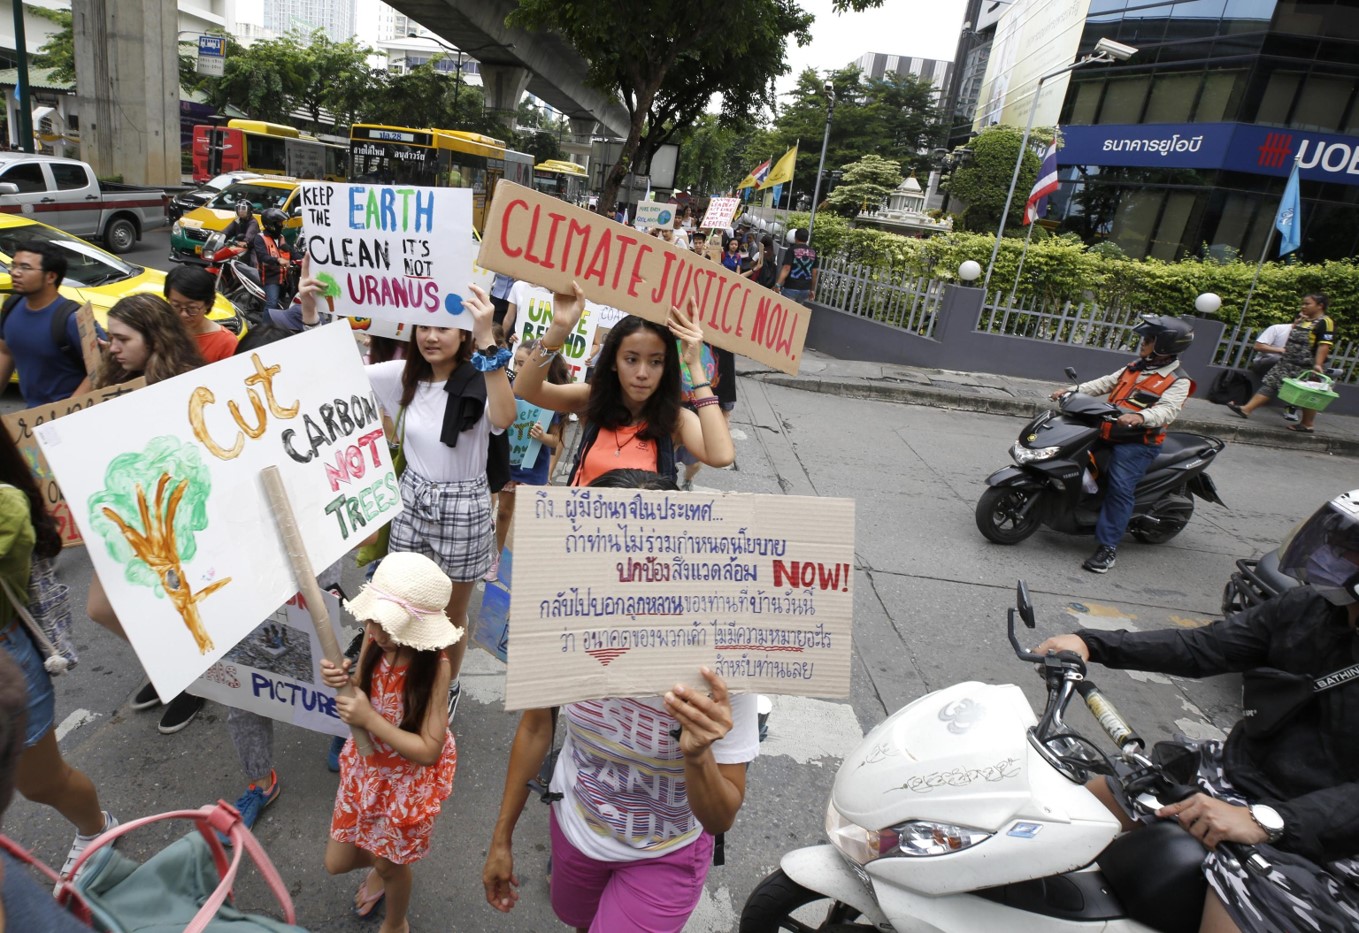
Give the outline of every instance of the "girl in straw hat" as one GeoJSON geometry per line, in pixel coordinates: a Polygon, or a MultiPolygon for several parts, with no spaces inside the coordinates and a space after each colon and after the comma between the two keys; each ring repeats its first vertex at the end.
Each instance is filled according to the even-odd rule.
{"type": "Polygon", "coordinates": [[[341,669],[326,660],[320,662],[325,683],[336,690],[351,682],[357,689],[353,697],[336,699],[341,721],[368,731],[375,749],[372,755],[360,758],[350,738],[340,756],[341,774],[324,866],[332,875],[369,868],[354,898],[354,914],[368,918],[385,898],[387,905],[381,933],[404,933],[412,886],[411,864],[427,855],[435,819],[451,790],[456,766],[456,748],[442,704],[451,680],[451,667],[444,650],[462,638],[463,629],[452,625],[445,611],[453,584],[432,560],[416,553],[396,552],[383,559],[372,579],[345,608],[364,623],[365,635],[354,677],[347,659],[341,669]]]}

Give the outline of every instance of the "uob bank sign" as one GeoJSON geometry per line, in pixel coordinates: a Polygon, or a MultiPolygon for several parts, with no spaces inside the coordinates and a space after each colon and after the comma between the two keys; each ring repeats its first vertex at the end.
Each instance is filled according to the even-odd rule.
{"type": "Polygon", "coordinates": [[[1078,165],[1216,169],[1274,176],[1288,176],[1296,158],[1302,179],[1359,186],[1359,137],[1231,123],[1174,124],[1062,126],[1063,147],[1058,154],[1059,165],[1078,165]]]}

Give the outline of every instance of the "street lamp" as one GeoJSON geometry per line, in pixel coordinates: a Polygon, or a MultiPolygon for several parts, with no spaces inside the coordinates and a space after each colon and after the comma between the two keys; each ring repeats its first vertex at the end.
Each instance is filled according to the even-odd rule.
{"type": "Polygon", "coordinates": [[[422,35],[413,30],[407,32],[407,38],[432,41],[444,49],[457,55],[456,71],[455,76],[454,123],[460,123],[460,97],[462,68],[465,54],[481,52],[491,48],[508,49],[514,49],[514,43],[504,44],[492,43],[465,50],[456,47],[444,42],[435,36],[427,35],[422,35]]]}
{"type": "Polygon", "coordinates": [[[1012,200],[1038,106],[1043,83],[1051,78],[1059,76],[1089,64],[1104,64],[1126,60],[1139,50],[1106,38],[1100,38],[1092,52],[1073,63],[1047,73],[1039,78],[1034,91],[1033,99],[1017,156],[1009,188],[983,284],[984,294],[989,285],[1012,200]]]}
{"type": "Polygon", "coordinates": [[[823,86],[823,91],[827,99],[827,104],[825,128],[823,136],[823,143],[814,186],[814,191],[808,225],[808,240],[810,243],[814,227],[814,221],[819,199],[822,175],[824,171],[824,166],[835,101],[834,88],[831,80],[827,78],[823,86]]]}

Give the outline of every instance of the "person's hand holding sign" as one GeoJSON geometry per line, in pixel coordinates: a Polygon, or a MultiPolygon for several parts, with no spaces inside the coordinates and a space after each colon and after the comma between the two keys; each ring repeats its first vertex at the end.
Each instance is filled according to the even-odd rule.
{"type": "Polygon", "coordinates": [[[676,307],[671,307],[667,325],[672,334],[683,343],[681,360],[688,369],[694,384],[699,384],[703,377],[702,356],[702,329],[696,321],[696,305],[694,299],[691,295],[686,303],[686,310],[682,312],[676,307]]]}
{"type": "Polygon", "coordinates": [[[679,683],[664,697],[666,709],[680,724],[679,744],[683,757],[688,800],[691,810],[706,830],[715,835],[730,828],[743,801],[746,771],[744,764],[718,764],[712,752],[712,745],[731,731],[733,722],[728,690],[722,678],[705,666],[699,670],[710,688],[707,696],[679,683]]]}
{"type": "Polygon", "coordinates": [[[310,255],[305,255],[301,260],[300,278],[297,294],[300,303],[302,314],[302,322],[304,326],[313,326],[319,322],[319,307],[326,290],[326,284],[319,279],[312,276],[310,266],[310,255]]]}
{"type": "Polygon", "coordinates": [[[548,347],[559,348],[575,330],[585,310],[585,300],[583,292],[579,284],[573,281],[571,293],[557,293],[553,295],[552,319],[540,342],[548,347]]]}
{"type": "MultiPolygon", "coordinates": [[[[376,715],[364,692],[355,687],[354,693],[351,697],[336,696],[336,708],[339,718],[347,725],[367,728],[371,717],[376,715]]],[[[343,667],[338,667],[324,657],[320,662],[321,677],[326,686],[334,690],[338,690],[352,683],[349,674],[351,663],[348,659],[344,660],[343,667]]]]}

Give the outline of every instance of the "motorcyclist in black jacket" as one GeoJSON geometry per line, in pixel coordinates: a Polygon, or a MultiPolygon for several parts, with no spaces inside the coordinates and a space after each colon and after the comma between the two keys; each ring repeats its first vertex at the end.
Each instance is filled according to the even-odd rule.
{"type": "Polygon", "coordinates": [[[1159,810],[1157,816],[1175,819],[1210,850],[1203,866],[1210,886],[1201,931],[1359,930],[1359,694],[1359,489],[1336,497],[1295,530],[1283,547],[1280,568],[1307,584],[1246,611],[1198,629],[1179,628],[1144,632],[1082,630],[1044,641],[1039,652],[1069,650],[1107,666],[1191,677],[1247,671],[1244,704],[1248,715],[1235,725],[1225,743],[1202,743],[1199,752],[1199,784],[1208,791],[1159,810]],[[1223,841],[1256,846],[1274,870],[1261,875],[1215,849],[1223,841]]]}

